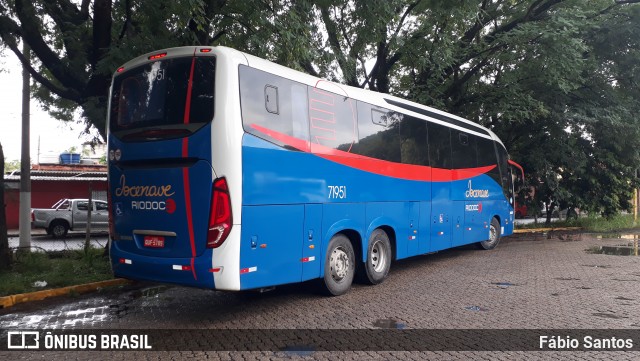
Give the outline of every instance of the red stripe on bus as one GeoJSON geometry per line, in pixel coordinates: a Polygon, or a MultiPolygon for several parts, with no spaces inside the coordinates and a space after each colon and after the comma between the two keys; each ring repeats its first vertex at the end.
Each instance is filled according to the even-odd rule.
{"type": "Polygon", "coordinates": [[[264,134],[268,136],[294,148],[306,152],[310,152],[310,142],[283,134],[261,126],[255,124],[250,125],[255,129],[264,134]]]}
{"type": "MultiPolygon", "coordinates": [[[[191,263],[193,266],[195,255],[196,257],[194,238],[194,234],[193,221],[190,189],[189,180],[189,172],[188,168],[183,168],[183,177],[185,193],[185,202],[187,221],[188,226],[189,238],[192,254],[191,263]]],[[[193,278],[197,280],[197,276],[194,268],[192,267],[193,278]]]]}
{"type": "MultiPolygon", "coordinates": [[[[193,218],[192,214],[191,199],[190,185],[189,176],[189,169],[185,167],[183,170],[183,177],[185,196],[185,202],[187,221],[189,235],[189,239],[191,248],[192,256],[191,260],[192,270],[192,274],[197,281],[197,276],[195,270],[193,266],[196,253],[194,239],[193,218]]],[[[182,147],[182,154],[183,158],[188,157],[188,138],[183,138],[182,147]]]]}
{"type": "Polygon", "coordinates": [[[325,159],[353,168],[380,175],[407,180],[441,182],[463,180],[472,178],[487,173],[496,167],[496,164],[482,167],[459,169],[448,169],[434,168],[427,166],[397,163],[373,158],[347,152],[323,146],[319,144],[311,143],[252,123],[252,128],[268,136],[296,149],[307,152],[311,152],[316,155],[325,159]]]}
{"type": "MultiPolygon", "coordinates": [[[[197,280],[197,276],[195,271],[195,267],[193,267],[196,254],[195,246],[191,200],[190,184],[189,179],[189,172],[188,168],[183,168],[183,178],[185,194],[185,203],[190,245],[192,254],[191,263],[191,269],[194,279],[197,280]]],[[[196,59],[194,55],[192,60],[185,103],[185,109],[183,119],[184,124],[189,124],[190,120],[190,112],[192,92],[194,71],[196,59]]],[[[188,148],[188,138],[184,137],[182,144],[182,157],[187,158],[189,153],[188,148]]]]}
{"type": "Polygon", "coordinates": [[[194,57],[193,57],[191,66],[190,70],[190,74],[189,78],[187,91],[186,98],[185,110],[183,120],[184,124],[189,124],[190,120],[190,111],[191,101],[193,82],[194,71],[196,58],[194,57]]]}

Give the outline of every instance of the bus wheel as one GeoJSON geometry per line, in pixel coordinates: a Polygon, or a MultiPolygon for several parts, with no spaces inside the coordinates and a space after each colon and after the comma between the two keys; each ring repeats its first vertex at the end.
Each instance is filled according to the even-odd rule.
{"type": "Polygon", "coordinates": [[[67,233],[69,228],[67,223],[64,221],[59,221],[59,220],[51,223],[51,224],[48,231],[54,238],[60,238],[65,237],[67,233]]]}
{"type": "Polygon", "coordinates": [[[363,265],[364,270],[361,270],[359,280],[372,285],[382,283],[387,276],[390,269],[392,256],[391,251],[391,245],[388,236],[384,230],[380,229],[376,229],[371,235],[369,239],[366,262],[363,265]]]}
{"type": "Polygon", "coordinates": [[[481,249],[490,250],[495,248],[498,244],[500,240],[501,236],[501,230],[499,221],[494,217],[491,222],[490,227],[489,238],[488,240],[479,242],[479,246],[481,249]]]}
{"type": "Polygon", "coordinates": [[[325,293],[332,296],[338,296],[344,294],[350,289],[355,272],[355,256],[352,244],[348,238],[342,234],[337,234],[330,240],[326,255],[324,271],[323,286],[325,293]]]}

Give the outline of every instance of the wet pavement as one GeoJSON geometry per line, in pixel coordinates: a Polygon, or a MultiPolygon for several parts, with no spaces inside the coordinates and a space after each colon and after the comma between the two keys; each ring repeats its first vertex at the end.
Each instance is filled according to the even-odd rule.
{"type": "MultiPolygon", "coordinates": [[[[394,262],[388,280],[377,286],[355,285],[348,294],[333,299],[317,295],[313,283],[283,286],[266,293],[251,292],[229,293],[154,284],[139,284],[82,296],[60,298],[20,305],[0,311],[0,329],[223,329],[253,329],[270,330],[293,329],[391,330],[461,329],[640,329],[640,258],[594,253],[595,248],[627,244],[629,240],[619,235],[593,235],[574,233],[552,233],[548,234],[526,234],[505,238],[494,251],[481,251],[469,246],[394,262]]],[[[117,355],[125,359],[167,359],[198,358],[221,359],[425,359],[526,359],[640,359],[640,352],[554,352],[490,351],[384,352],[362,351],[328,352],[303,343],[275,351],[217,352],[212,351],[122,352],[117,355]]],[[[24,352],[0,353],[0,357],[34,359],[63,357],[69,359],[103,359],[106,354],[98,352],[24,352]]]]}

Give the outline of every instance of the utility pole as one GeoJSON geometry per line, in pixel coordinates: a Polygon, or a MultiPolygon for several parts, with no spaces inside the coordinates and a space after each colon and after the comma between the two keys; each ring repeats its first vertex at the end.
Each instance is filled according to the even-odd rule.
{"type": "MultiPolygon", "coordinates": [[[[638,225],[638,209],[640,205],[640,189],[634,187],[634,197],[633,201],[634,209],[634,220],[633,225],[634,227],[638,225]]],[[[640,168],[637,168],[635,174],[637,179],[640,179],[640,168]]]]}
{"type": "MultiPolygon", "coordinates": [[[[31,243],[31,190],[30,167],[30,77],[27,67],[23,65],[22,80],[22,133],[20,187],[19,231],[20,235],[19,246],[23,249],[30,249],[31,243]]],[[[23,53],[28,65],[31,57],[29,45],[23,40],[23,53]]]]}

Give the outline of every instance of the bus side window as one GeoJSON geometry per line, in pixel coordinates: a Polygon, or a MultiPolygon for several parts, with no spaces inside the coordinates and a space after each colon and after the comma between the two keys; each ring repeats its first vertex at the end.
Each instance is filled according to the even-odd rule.
{"type": "Polygon", "coordinates": [[[453,169],[465,169],[477,167],[476,141],[475,136],[459,130],[452,129],[451,132],[452,136],[451,137],[452,153],[453,169]]]}
{"type": "Polygon", "coordinates": [[[501,144],[496,144],[497,149],[499,166],[502,182],[502,186],[505,197],[511,201],[509,202],[513,202],[512,188],[512,182],[510,170],[508,164],[508,155],[505,148],[501,144]]]}
{"type": "Polygon", "coordinates": [[[400,125],[403,115],[383,108],[375,107],[367,103],[357,101],[358,140],[353,146],[351,152],[356,154],[378,159],[394,162],[401,162],[400,125]]]}
{"type": "Polygon", "coordinates": [[[246,132],[281,146],[286,145],[268,135],[265,131],[273,131],[305,141],[309,140],[309,127],[307,99],[307,86],[276,75],[245,66],[239,66],[241,106],[243,127],[246,132]]]}
{"type": "Polygon", "coordinates": [[[400,122],[401,144],[401,162],[407,164],[422,165],[429,166],[427,135],[427,122],[424,120],[409,116],[405,116],[403,120],[400,122]]]}
{"type": "Polygon", "coordinates": [[[431,167],[443,169],[451,169],[452,162],[451,161],[451,143],[450,128],[442,125],[430,122],[428,124],[429,154],[431,167]]]}
{"type": "Polygon", "coordinates": [[[310,139],[312,146],[312,151],[319,153],[325,152],[324,147],[337,149],[346,152],[351,152],[355,142],[357,141],[358,135],[356,108],[356,101],[343,95],[315,87],[309,86],[308,91],[310,130],[310,139]],[[317,144],[323,147],[313,147],[313,144],[317,144]]]}
{"type": "Polygon", "coordinates": [[[498,162],[496,154],[495,142],[493,140],[481,137],[477,137],[477,161],[478,167],[495,166],[487,174],[499,184],[501,184],[500,170],[498,166],[498,162]]]}

